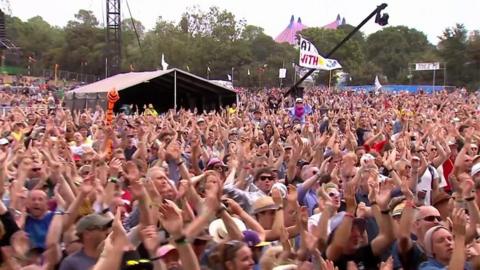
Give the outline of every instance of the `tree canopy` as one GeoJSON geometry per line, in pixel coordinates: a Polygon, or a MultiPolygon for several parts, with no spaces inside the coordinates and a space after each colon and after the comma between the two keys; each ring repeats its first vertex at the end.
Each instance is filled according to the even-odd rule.
{"type": "MultiPolygon", "coordinates": [[[[278,86],[278,68],[287,68],[287,77],[284,81],[285,86],[293,83],[293,70],[292,63],[298,62],[298,52],[294,47],[287,44],[278,44],[260,27],[248,24],[245,20],[236,18],[233,13],[214,6],[204,11],[196,7],[190,7],[183,13],[178,23],[167,21],[159,17],[154,28],[147,31],[140,21],[125,18],[122,22],[122,71],[140,71],[160,68],[162,53],[171,67],[176,67],[187,70],[200,76],[206,77],[208,67],[210,79],[226,80],[233,67],[234,84],[245,86],[278,86]],[[140,42],[139,46],[134,28],[137,32],[140,42]]],[[[469,33],[462,24],[444,30],[439,39],[439,44],[435,46],[429,42],[425,34],[415,29],[402,26],[386,27],[368,36],[359,32],[331,56],[339,61],[352,78],[351,84],[372,84],[376,74],[380,77],[383,83],[431,83],[431,73],[425,72],[412,73],[409,69],[409,63],[435,61],[446,63],[447,69],[446,83],[450,85],[478,87],[480,70],[480,31],[474,31],[469,33]]],[[[63,28],[51,26],[39,16],[23,21],[16,17],[6,16],[7,34],[21,50],[20,56],[7,58],[6,64],[24,67],[28,66],[28,56],[37,59],[35,69],[50,69],[57,63],[65,70],[98,75],[102,75],[104,71],[106,45],[105,40],[105,30],[91,11],[79,10],[72,20],[63,28]]],[[[301,35],[313,42],[320,52],[325,55],[354,28],[350,25],[344,25],[335,30],[311,27],[302,31],[301,35]]],[[[326,84],[328,76],[325,71],[319,75],[319,82],[326,84]]],[[[443,73],[440,72],[438,80],[443,80],[443,73]]]]}

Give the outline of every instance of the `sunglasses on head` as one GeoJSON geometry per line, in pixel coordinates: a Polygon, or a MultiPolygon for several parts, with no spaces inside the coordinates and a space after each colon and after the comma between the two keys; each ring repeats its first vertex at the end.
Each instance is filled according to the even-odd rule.
{"type": "Polygon", "coordinates": [[[273,176],[260,176],[260,180],[263,181],[270,180],[270,181],[274,180],[273,176]]]}

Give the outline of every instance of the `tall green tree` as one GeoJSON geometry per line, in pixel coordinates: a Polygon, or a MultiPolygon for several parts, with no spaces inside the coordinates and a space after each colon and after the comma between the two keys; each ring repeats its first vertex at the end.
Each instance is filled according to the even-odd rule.
{"type": "MultiPolygon", "coordinates": [[[[426,35],[418,30],[404,26],[396,26],[392,27],[387,27],[370,35],[367,39],[365,49],[367,59],[380,68],[381,73],[388,78],[388,82],[399,83],[404,83],[408,82],[409,64],[426,61],[436,61],[440,60],[431,53],[434,49],[433,45],[429,43],[426,35]]],[[[415,76],[419,76],[426,75],[416,73],[415,76]]]]}
{"type": "Polygon", "coordinates": [[[467,41],[468,33],[463,24],[458,24],[454,27],[445,29],[440,37],[440,41],[438,45],[438,50],[439,54],[447,64],[447,83],[451,85],[456,85],[461,86],[468,82],[468,74],[465,72],[467,63],[467,57],[465,53],[467,48],[467,41]]]}

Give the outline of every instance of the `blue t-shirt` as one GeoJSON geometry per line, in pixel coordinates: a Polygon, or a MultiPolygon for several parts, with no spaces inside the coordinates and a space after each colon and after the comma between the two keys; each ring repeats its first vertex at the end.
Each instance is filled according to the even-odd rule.
{"type": "Polygon", "coordinates": [[[32,246],[32,248],[45,248],[45,242],[49,227],[52,220],[54,216],[54,212],[49,211],[40,219],[33,218],[29,215],[26,220],[25,225],[25,232],[28,233],[32,246]]]}
{"type": "MultiPolygon", "coordinates": [[[[421,264],[419,268],[421,270],[432,270],[447,269],[447,266],[445,266],[441,263],[433,258],[429,258],[429,259],[421,264]]],[[[471,265],[469,263],[465,263],[464,266],[464,270],[468,270],[472,269],[471,265]]]]}

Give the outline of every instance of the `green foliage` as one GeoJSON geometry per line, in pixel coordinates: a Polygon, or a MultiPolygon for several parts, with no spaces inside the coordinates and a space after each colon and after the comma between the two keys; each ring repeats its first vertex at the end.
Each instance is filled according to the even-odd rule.
{"type": "MultiPolygon", "coordinates": [[[[140,21],[125,18],[122,22],[122,71],[128,72],[133,65],[135,72],[160,68],[162,53],[170,66],[189,70],[193,73],[203,77],[207,77],[207,67],[210,67],[209,78],[225,80],[234,67],[234,84],[254,87],[279,86],[278,69],[283,67],[287,69],[287,78],[283,80],[283,85],[287,86],[293,84],[293,70],[292,63],[298,63],[298,50],[287,44],[278,44],[259,27],[247,24],[245,20],[238,19],[230,12],[214,6],[205,11],[193,6],[182,15],[178,23],[170,22],[159,17],[154,28],[147,31],[140,21]],[[139,36],[141,47],[138,43],[133,23],[139,36]]],[[[351,84],[372,84],[376,74],[381,78],[382,83],[409,83],[408,63],[438,61],[447,63],[447,83],[451,85],[467,85],[478,89],[480,81],[480,33],[476,30],[469,35],[463,24],[444,30],[437,48],[430,43],[422,32],[405,26],[387,27],[367,37],[360,31],[356,34],[330,57],[339,61],[352,78],[351,84]]],[[[80,10],[64,28],[53,27],[40,17],[34,17],[25,22],[16,17],[6,16],[7,34],[21,49],[20,57],[7,57],[6,64],[25,68],[28,64],[28,56],[34,57],[37,61],[34,65],[35,70],[52,69],[55,64],[60,64],[60,69],[99,75],[104,73],[105,45],[105,31],[91,11],[80,10]]],[[[344,25],[335,30],[312,28],[306,29],[300,34],[314,43],[321,54],[325,55],[354,28],[350,25],[344,25]]],[[[413,74],[412,83],[431,83],[431,73],[427,72],[413,74]]],[[[317,83],[328,84],[328,72],[321,71],[317,79],[317,83]]],[[[437,80],[443,79],[439,73],[437,80]]]]}

